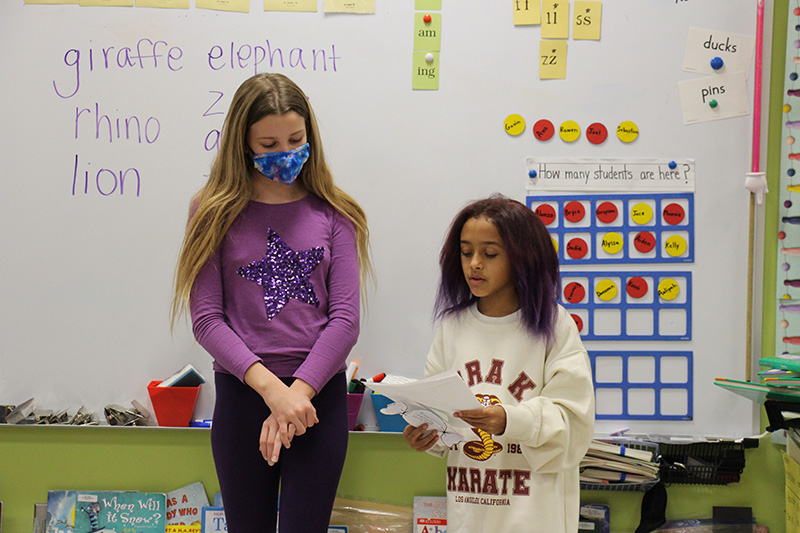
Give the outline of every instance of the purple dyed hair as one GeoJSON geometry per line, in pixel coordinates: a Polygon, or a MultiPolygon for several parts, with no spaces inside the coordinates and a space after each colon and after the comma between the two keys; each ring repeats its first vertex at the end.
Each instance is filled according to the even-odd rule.
{"type": "Polygon", "coordinates": [[[560,290],[559,262],[550,234],[536,214],[522,203],[500,195],[494,195],[488,198],[470,203],[457,214],[450,227],[440,254],[441,279],[434,307],[434,315],[438,319],[451,314],[458,314],[477,300],[471,293],[462,270],[461,257],[461,233],[464,225],[469,219],[484,217],[493,223],[501,236],[510,262],[521,309],[522,322],[531,335],[552,338],[557,309],[557,296],[560,290]]]}

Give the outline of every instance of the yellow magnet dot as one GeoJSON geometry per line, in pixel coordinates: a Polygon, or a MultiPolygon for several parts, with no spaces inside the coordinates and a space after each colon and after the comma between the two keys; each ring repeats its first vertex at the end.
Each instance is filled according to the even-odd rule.
{"type": "Polygon", "coordinates": [[[513,136],[519,135],[525,131],[525,122],[523,117],[517,114],[512,114],[507,116],[504,123],[505,131],[509,134],[513,136]]]}
{"type": "Polygon", "coordinates": [[[629,143],[633,141],[638,137],[639,133],[638,126],[634,122],[630,121],[624,121],[618,126],[617,131],[617,135],[621,142],[629,143]]]}
{"type": "Polygon", "coordinates": [[[631,213],[631,217],[634,222],[641,225],[646,224],[650,222],[653,216],[653,212],[652,208],[649,204],[643,203],[638,203],[633,206],[631,213]]]}
{"type": "Polygon", "coordinates": [[[596,283],[595,290],[596,294],[598,298],[604,301],[608,301],[612,300],[616,297],[617,293],[617,286],[615,282],[609,279],[603,279],[596,283]]]}
{"type": "Polygon", "coordinates": [[[680,291],[680,286],[674,279],[666,278],[659,282],[658,288],[658,292],[660,297],[665,300],[673,300],[679,295],[680,291]]]}
{"type": "Polygon", "coordinates": [[[792,110],[791,105],[787,104],[786,103],[783,107],[783,111],[784,113],[788,113],[792,110]]]}
{"type": "Polygon", "coordinates": [[[685,254],[687,247],[687,242],[682,236],[678,235],[673,235],[666,239],[665,248],[666,252],[670,255],[674,257],[679,257],[685,254]]]}
{"type": "Polygon", "coordinates": [[[580,127],[576,122],[571,120],[567,120],[561,124],[559,130],[559,134],[562,140],[566,142],[572,142],[578,139],[581,132],[580,127]]]}
{"type": "Polygon", "coordinates": [[[623,245],[623,240],[622,236],[618,233],[614,232],[609,232],[602,237],[601,244],[602,248],[606,253],[611,254],[615,254],[619,253],[622,249],[623,245]]]}
{"type": "Polygon", "coordinates": [[[552,237],[551,238],[556,252],[558,252],[559,248],[558,240],[556,238],[552,237]]]}
{"type": "Polygon", "coordinates": [[[791,299],[790,295],[786,294],[784,294],[781,298],[786,300],[791,299]]]}

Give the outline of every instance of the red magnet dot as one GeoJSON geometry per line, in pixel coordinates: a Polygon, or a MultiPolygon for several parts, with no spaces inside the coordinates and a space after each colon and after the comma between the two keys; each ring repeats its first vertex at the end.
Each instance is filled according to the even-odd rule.
{"type": "Polygon", "coordinates": [[[426,24],[431,22],[432,18],[430,14],[426,14],[423,16],[423,20],[426,24]]]}
{"type": "Polygon", "coordinates": [[[778,234],[778,238],[781,240],[785,239],[786,235],[787,234],[783,231],[780,231],[778,234]]]}
{"type": "Polygon", "coordinates": [[[638,233],[634,239],[634,245],[635,249],[641,253],[645,254],[650,252],[654,249],[655,245],[655,236],[650,232],[644,231],[638,233]]]}
{"type": "Polygon", "coordinates": [[[607,140],[608,134],[607,128],[601,123],[594,123],[589,125],[586,131],[586,137],[591,143],[596,145],[601,144],[607,140]]]}
{"type": "Polygon", "coordinates": [[[583,321],[579,315],[574,314],[569,315],[571,316],[576,324],[578,330],[580,333],[583,329],[583,321]]]}
{"type": "Polygon", "coordinates": [[[585,214],[585,209],[584,205],[580,202],[576,201],[571,201],[565,205],[564,210],[564,216],[568,222],[576,223],[580,221],[584,218],[585,214]]]}
{"type": "Polygon", "coordinates": [[[541,119],[534,124],[533,129],[534,136],[541,141],[546,141],[553,137],[555,130],[552,122],[546,119],[541,119]]]}
{"type": "Polygon", "coordinates": [[[633,298],[637,299],[641,298],[647,294],[648,290],[648,285],[645,279],[641,277],[632,277],[627,281],[626,286],[626,290],[629,295],[633,298]]]}
{"type": "Polygon", "coordinates": [[[567,245],[567,253],[571,259],[582,259],[586,254],[588,250],[587,243],[583,239],[575,237],[577,238],[570,239],[567,245]]]}
{"type": "Polygon", "coordinates": [[[617,218],[618,214],[618,210],[615,204],[608,202],[602,202],[596,209],[596,215],[599,220],[604,223],[611,223],[617,218]]]}
{"type": "Polygon", "coordinates": [[[585,295],[585,289],[580,283],[576,282],[570,282],[564,289],[564,295],[566,300],[570,303],[579,303],[584,299],[585,295]]]}
{"type": "Polygon", "coordinates": [[[680,224],[683,220],[685,216],[685,212],[682,206],[675,203],[673,203],[666,206],[663,211],[663,217],[665,222],[671,225],[675,225],[680,224]]]}
{"type": "Polygon", "coordinates": [[[554,222],[556,213],[553,207],[547,204],[541,204],[536,208],[535,212],[546,226],[550,225],[554,222]]]}
{"type": "Polygon", "coordinates": [[[795,8],[793,11],[794,15],[796,16],[800,16],[800,8],[795,8]]]}

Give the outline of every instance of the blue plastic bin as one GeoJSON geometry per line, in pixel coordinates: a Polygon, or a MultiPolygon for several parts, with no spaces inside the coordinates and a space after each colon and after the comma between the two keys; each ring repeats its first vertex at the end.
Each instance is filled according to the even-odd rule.
{"type": "Polygon", "coordinates": [[[406,426],[408,425],[401,415],[386,415],[381,413],[381,409],[392,403],[392,400],[380,394],[373,392],[371,397],[378,422],[379,427],[381,432],[395,432],[402,433],[406,426]]]}

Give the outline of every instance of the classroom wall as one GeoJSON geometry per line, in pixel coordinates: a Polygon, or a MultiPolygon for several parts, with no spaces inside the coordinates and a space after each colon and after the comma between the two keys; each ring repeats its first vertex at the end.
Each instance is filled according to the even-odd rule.
{"type": "MultiPolygon", "coordinates": [[[[0,426],[0,499],[3,503],[2,528],[7,533],[31,531],[34,503],[46,501],[47,489],[132,489],[148,491],[167,491],[197,481],[203,482],[210,497],[218,490],[210,449],[209,432],[204,430],[125,428],[64,428],[0,426]]],[[[343,497],[409,506],[414,495],[444,495],[444,462],[409,449],[398,435],[352,434],[339,494],[343,497]]],[[[747,464],[739,483],[726,486],[697,486],[675,485],[668,487],[667,519],[711,517],[713,506],[751,506],[760,524],[767,525],[772,533],[784,533],[784,476],[780,447],[765,439],[759,448],[745,451],[747,464]]],[[[771,354],[774,350],[775,299],[774,295],[777,249],[777,194],[768,195],[766,208],[762,353],[771,354]]],[[[789,0],[775,0],[772,65],[776,65],[770,78],[770,137],[779,140],[783,81],[784,37],[789,0]]],[[[613,532],[633,532],[639,522],[642,493],[635,492],[583,491],[583,502],[610,503],[613,532]]],[[[780,145],[777,140],[769,147],[767,172],[771,190],[777,191],[780,145]]]]}

